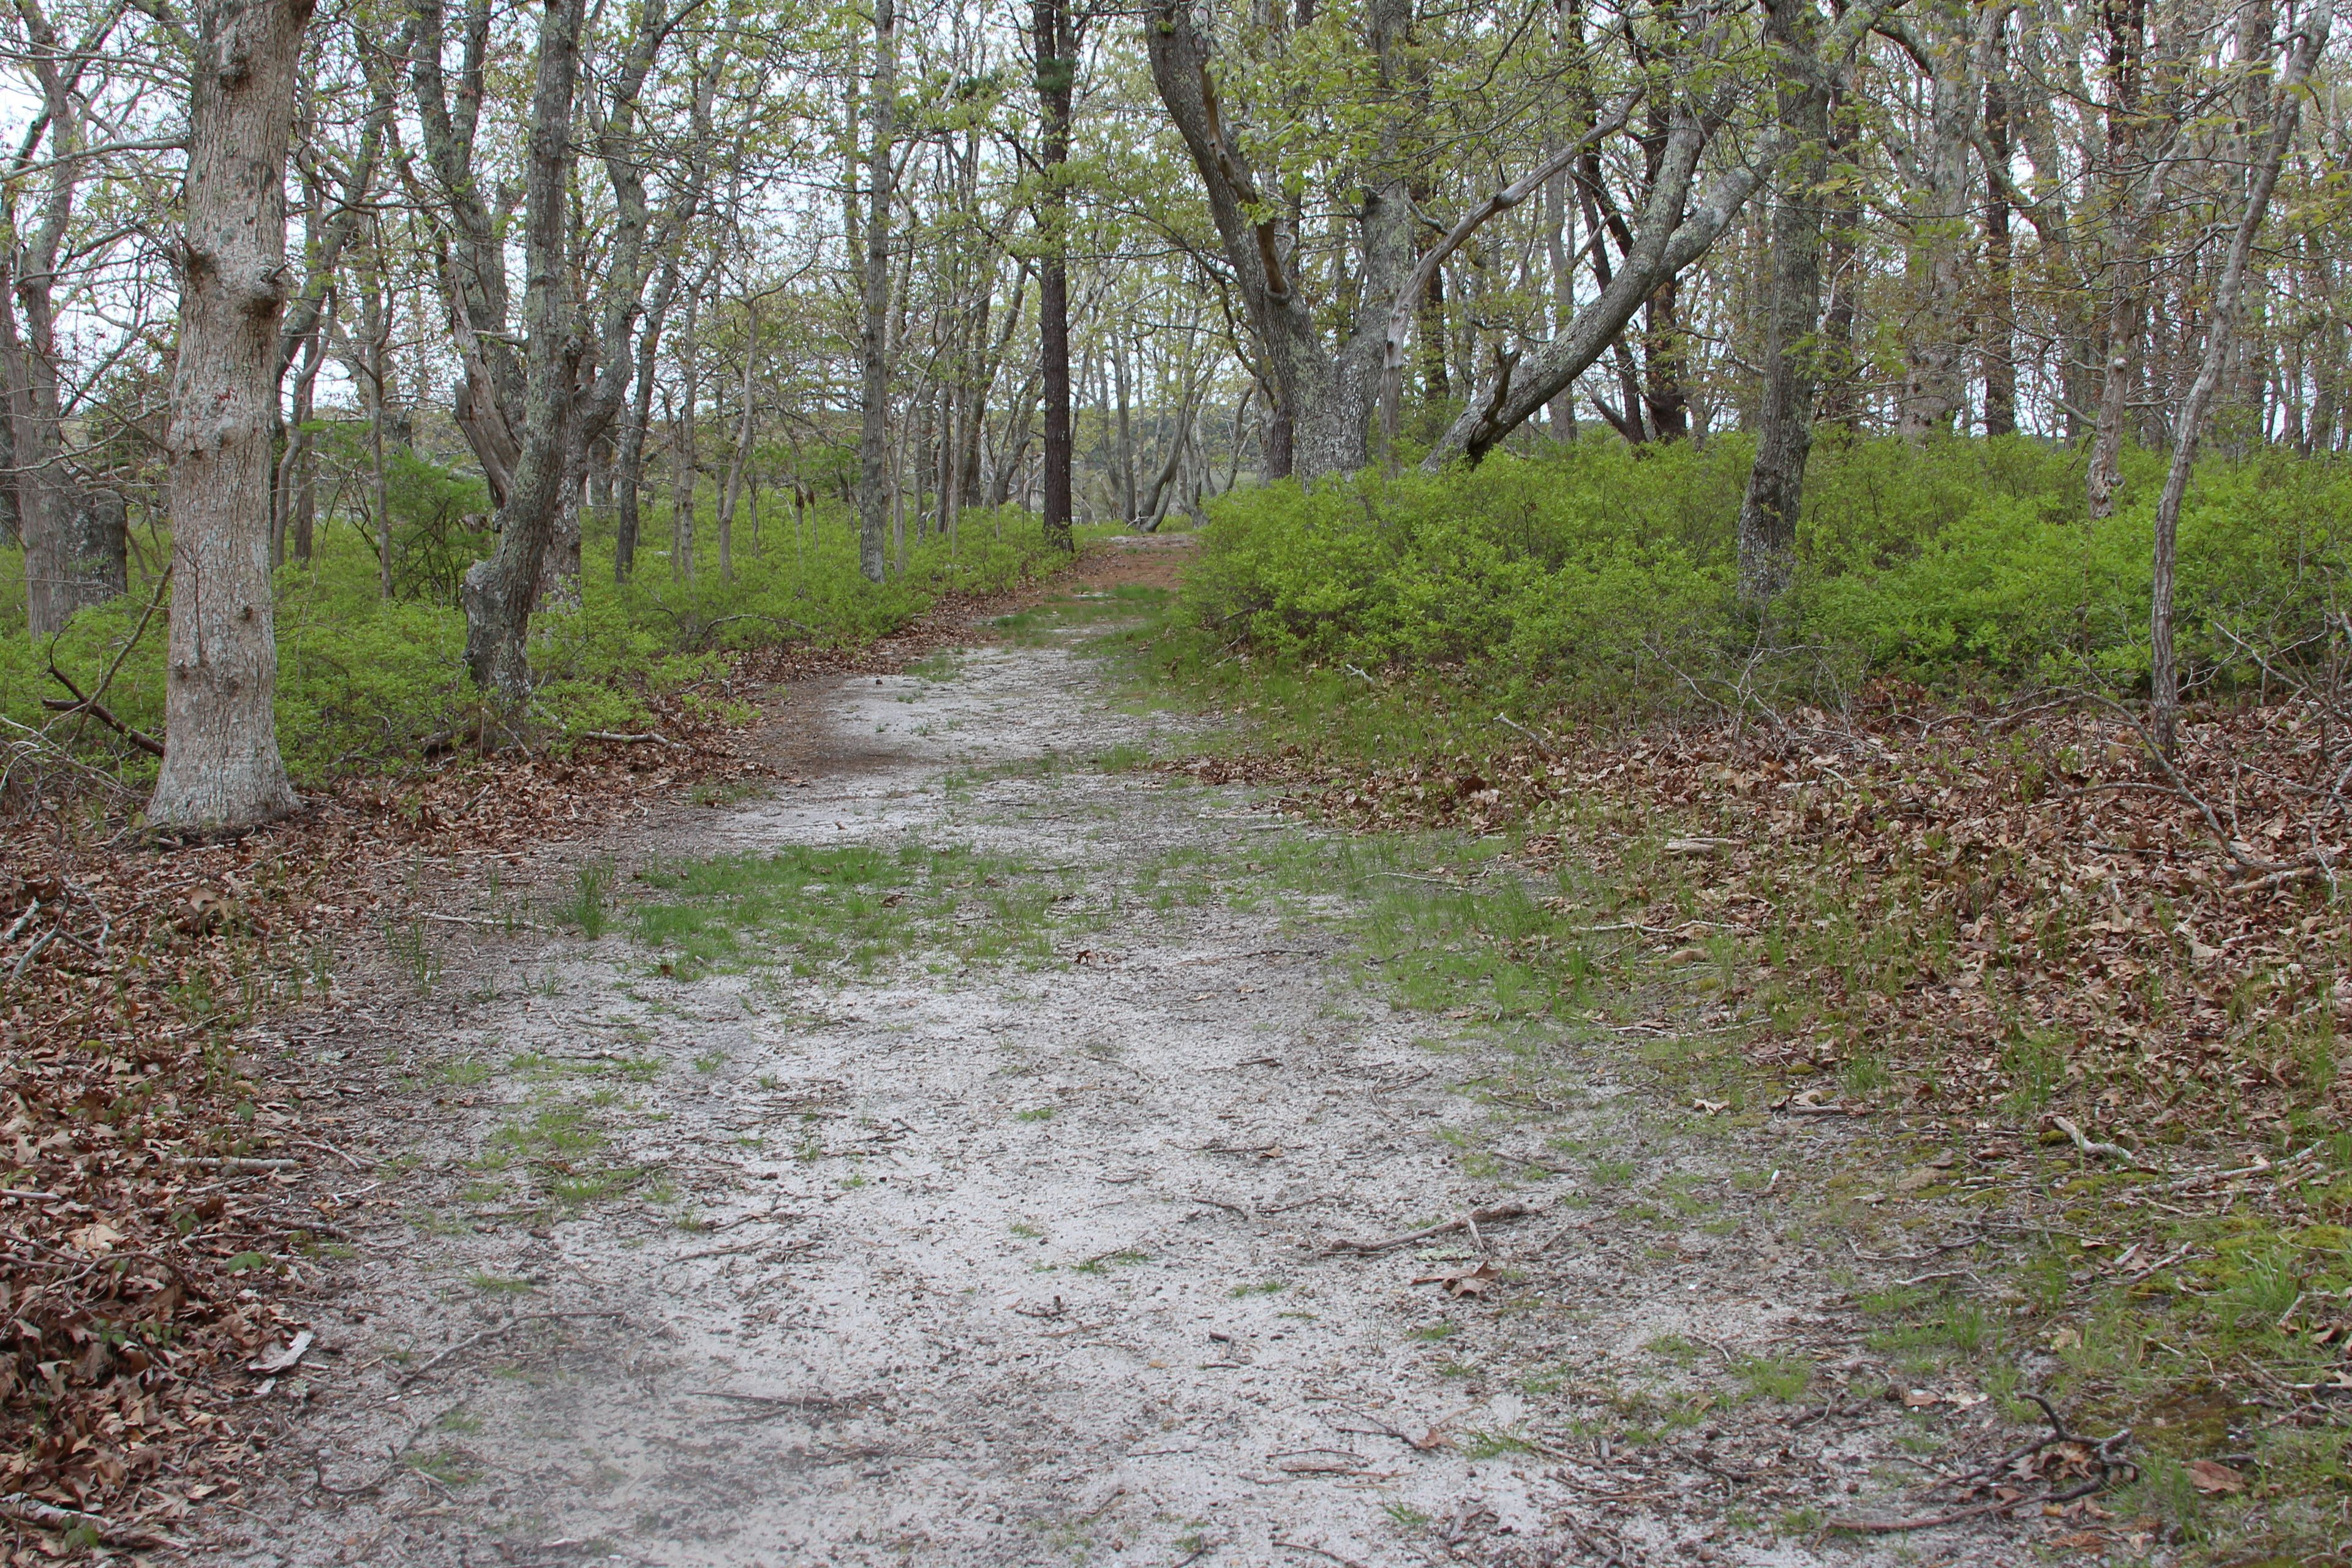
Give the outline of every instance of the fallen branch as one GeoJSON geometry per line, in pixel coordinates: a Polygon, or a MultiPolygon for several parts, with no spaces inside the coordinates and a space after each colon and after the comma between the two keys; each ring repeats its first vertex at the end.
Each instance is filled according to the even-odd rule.
{"type": "Polygon", "coordinates": [[[1895,1521],[1825,1520],[1822,1529],[1864,1534],[1895,1533],[1939,1527],[1986,1515],[2068,1501],[2105,1489],[2118,1464],[2137,1475],[2137,1468],[2117,1459],[2114,1450],[2131,1440],[2131,1428],[2126,1427],[2105,1438],[2086,1438],[2073,1434],[2049,1401],[2037,1393],[2024,1394],[2042,1409],[2052,1428],[2050,1435],[2012,1451],[1993,1464],[1951,1479],[1956,1483],[1994,1478],[2017,1460],[2062,1442],[2085,1447],[2100,1473],[2077,1486],[2063,1491],[2053,1489],[2036,1496],[2000,1499],[1937,1515],[1895,1521]]]}
{"type": "Polygon", "coordinates": [[[371,1171],[378,1168],[373,1162],[362,1159],[331,1144],[309,1140],[291,1140],[295,1146],[314,1149],[335,1155],[344,1161],[354,1169],[362,1171],[371,1171]]]}
{"type": "Polygon", "coordinates": [[[650,743],[668,747],[686,749],[683,742],[671,740],[654,732],[629,733],[597,731],[583,732],[579,738],[583,740],[615,743],[650,743]]]}
{"type": "Polygon", "coordinates": [[[0,1516],[41,1528],[59,1531],[84,1530],[93,1532],[103,1544],[134,1549],[152,1547],[185,1551],[184,1544],[150,1530],[120,1526],[97,1514],[47,1503],[21,1491],[0,1497],[0,1516]]]}
{"type": "Polygon", "coordinates": [[[2314,1144],[2298,1153],[2276,1162],[2260,1162],[2252,1165],[2225,1171],[2202,1173],[2186,1176],[2153,1190],[2171,1194],[2183,1193],[2192,1188],[2243,1176],[2284,1171],[2302,1164],[2318,1153],[2325,1145],[2314,1144]]]}
{"type": "Polygon", "coordinates": [[[551,931],[555,929],[516,918],[502,917],[493,918],[473,917],[430,912],[419,912],[414,918],[423,921],[481,928],[505,930],[509,928],[540,931],[551,931]]]}
{"type": "Polygon", "coordinates": [[[1536,730],[1514,721],[1498,712],[1496,717],[1497,722],[1527,738],[1547,758],[1556,761],[1560,760],[1560,754],[1550,742],[1536,730]]]}
{"type": "Polygon", "coordinates": [[[60,714],[87,713],[121,734],[135,746],[159,758],[165,754],[163,742],[129,725],[93,696],[87,695],[52,662],[48,671],[73,694],[73,700],[50,698],[42,699],[43,708],[60,714]]]}
{"type": "Polygon", "coordinates": [[[2089,1495],[2103,1489],[2106,1480],[2102,1477],[2063,1491],[2053,1491],[2035,1496],[1996,1500],[1936,1515],[1893,1521],[1852,1520],[1833,1518],[1823,1521],[1822,1530],[1864,1534],[1905,1532],[1952,1524],[1988,1514],[2002,1513],[2070,1500],[2089,1495]]]}
{"type": "Polygon", "coordinates": [[[2131,1152],[2113,1142],[2089,1140],[2077,1124],[2065,1116],[2053,1116],[2052,1122],[2056,1129],[2065,1134],[2083,1153],[2115,1159],[2134,1169],[2162,1174],[2160,1168],[2144,1163],[2131,1152]]]}
{"type": "Polygon", "coordinates": [[[1317,1256],[1328,1257],[1344,1253],[1364,1256],[1374,1255],[1451,1233],[1523,1217],[1530,1217],[1541,1212],[1518,1203],[1507,1203],[1489,1208],[1473,1210],[1454,1219],[1412,1233],[1376,1241],[1344,1239],[1327,1245],[1317,1256]]]}

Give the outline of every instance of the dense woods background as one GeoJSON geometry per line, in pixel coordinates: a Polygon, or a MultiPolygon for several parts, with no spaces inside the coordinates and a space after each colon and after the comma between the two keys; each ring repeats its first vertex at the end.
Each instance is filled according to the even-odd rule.
{"type": "MultiPolygon", "coordinates": [[[[2334,455],[2348,439],[2341,70],[2326,9],[2247,4],[1602,7],[1570,5],[932,9],[651,5],[520,11],[468,4],[341,7],[301,19],[286,188],[289,229],[253,512],[277,580],[282,739],[310,779],[443,736],[478,689],[576,731],[630,724],[626,689],[718,647],[871,634],[943,585],[1004,582],[1078,522],[1158,527],[1267,480],[1500,456],[1541,464],[1601,442],[1637,458],[1686,447],[1708,485],[1636,463],[1608,491],[1621,516],[1671,504],[1688,568],[1755,606],[1794,585],[1905,601],[1837,633],[1859,657],[2023,670],[2029,650],[2177,684],[2143,629],[2175,573],[2130,565],[2137,537],[2169,538],[2159,455],[2295,478],[2216,481],[2188,495],[2192,556],[2224,536],[2232,565],[2187,574],[2289,642],[2330,625],[2334,455]],[[1867,493],[1803,488],[1811,446],[1867,493]],[[1920,457],[1862,457],[1890,436],[1920,457]]],[[[26,726],[107,685],[73,732],[139,767],[160,746],[162,637],[131,637],[168,593],[170,418],[190,130],[188,60],[205,16],[113,3],[8,16],[16,144],[5,175],[5,482],[0,486],[7,718],[26,726]]],[[[1517,612],[1445,657],[1545,634],[1517,612]]],[[[2225,636],[2197,622],[2194,682],[2225,636]]]]}
{"type": "MultiPolygon", "coordinates": [[[[723,798],[753,771],[724,737],[772,678],[846,661],[934,607],[1034,583],[1105,532],[1202,530],[1181,597],[1134,639],[1134,672],[1253,728],[1202,773],[1272,784],[1337,822],[1509,834],[1525,868],[1608,906],[1447,884],[1424,980],[1481,989],[1478,1014],[1587,1017],[1609,931],[1633,980],[1721,1006],[1736,1081],[1661,1048],[1661,1079],[1710,1118],[1768,1079],[1790,1116],[1888,1111],[1943,1129],[1989,1200],[2041,1142],[2083,1163],[2034,1237],[2113,1236],[2110,1268],[2050,1245],[1973,1337],[2035,1334],[2111,1425],[2189,1410],[2140,1462],[2095,1465],[2177,1546],[2209,1493],[2241,1497],[2214,1561],[2340,1560],[2352,1144],[2339,1057],[2352,982],[2342,882],[2352,835],[2351,115],[2332,0],[1221,0],[985,6],[955,0],[15,0],[0,41],[0,1058],[14,1142],[0,1515],[92,1532],[79,1507],[184,1508],[148,1484],[169,1454],[241,1463],[253,1430],[210,1382],[270,1346],[288,1267],[335,1222],[188,1195],[292,1170],[297,1123],[239,1065],[236,1030],[321,984],[353,929],[432,981],[425,925],[397,923],[399,866],[462,841],[501,855],[652,800],[723,798]]],[[[1889,1296],[1886,1333],[1958,1346],[1960,1305],[1889,1296]]],[[[576,926],[601,929],[611,888],[583,883],[576,926]]]]}

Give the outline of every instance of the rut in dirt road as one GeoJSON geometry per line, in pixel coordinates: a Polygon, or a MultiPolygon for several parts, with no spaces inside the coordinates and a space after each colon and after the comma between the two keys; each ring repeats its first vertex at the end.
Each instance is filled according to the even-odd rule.
{"type": "Polygon", "coordinates": [[[1104,752],[1150,745],[1157,721],[1112,710],[1097,668],[1062,637],[833,689],[805,782],[720,811],[659,844],[616,847],[627,892],[601,939],[485,933],[403,1023],[392,1002],[309,1033],[309,1049],[393,1054],[442,1101],[339,1279],[307,1385],[314,1409],[280,1447],[280,1486],[220,1523],[218,1560],[246,1563],[634,1563],[672,1564],[1652,1561],[1811,1562],[1801,1538],[1754,1526],[1793,1507],[1841,1500],[1875,1438],[1831,1420],[1791,1433],[1759,1401],[1693,1404],[1738,1365],[1780,1366],[1828,1321],[1768,1192],[1717,1203],[1678,1245],[1653,1246],[1611,1221],[1604,1183],[1667,1173],[1687,1191],[1730,1179],[1740,1152],[1664,1139],[1601,1058],[1521,1037],[1441,1038],[1350,971],[1345,900],[1282,869],[1328,864],[1343,846],[1254,809],[1246,795],[1092,765],[1104,752]],[[1564,1436],[1558,1413],[1648,1406],[1647,1448],[1564,1436]],[[1623,1378],[1662,1340],[1720,1347],[1725,1362],[1623,1378]],[[1354,1249],[1478,1211],[1487,1219],[1390,1247],[1354,1249]],[[1612,1150],[1601,1180],[1559,1149],[1612,1150]]]}

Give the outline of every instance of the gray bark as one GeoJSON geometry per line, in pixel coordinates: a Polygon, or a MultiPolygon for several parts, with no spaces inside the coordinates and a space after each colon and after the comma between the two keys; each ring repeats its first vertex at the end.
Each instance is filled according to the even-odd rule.
{"type": "Polygon", "coordinates": [[[165,443],[170,457],[174,579],[167,658],[165,754],[147,814],[163,829],[202,830],[244,826],[292,810],[297,804],[276,742],[273,705],[277,664],[268,554],[270,454],[268,430],[275,393],[278,323],[286,302],[284,179],[299,52],[310,9],[307,0],[208,0],[199,8],[181,247],[181,318],[165,443]]]}
{"type": "MultiPolygon", "coordinates": [[[[28,631],[37,640],[60,631],[78,609],[101,602],[122,590],[105,566],[106,552],[89,556],[76,537],[77,520],[86,513],[77,482],[64,460],[54,292],[57,274],[79,190],[85,137],[78,88],[84,65],[100,47],[119,11],[110,12],[69,51],[35,0],[17,0],[16,10],[26,29],[27,60],[41,89],[43,114],[16,161],[23,168],[46,135],[51,156],[47,184],[32,227],[0,262],[0,279],[14,300],[0,300],[0,423],[5,423],[11,472],[0,483],[26,553],[28,631]]],[[[4,216],[9,240],[16,240],[13,179],[4,216]]]]}
{"type": "MultiPolygon", "coordinates": [[[[2151,645],[2151,717],[2156,743],[2168,755],[2174,748],[2179,712],[2179,685],[2174,633],[2174,605],[2179,516],[2194,464],[2206,411],[2230,362],[2240,323],[2248,263],[2295,131],[2305,85],[2327,42],[2334,9],[2327,0],[2318,0],[2310,6],[2272,94],[2267,134],[2252,152],[2250,185],[2219,279],[2199,373],[2184,398],[2178,419],[2175,447],[2157,510],[2152,562],[2151,645]]],[[[2269,54],[2267,38],[2260,54],[2269,54]]]]}
{"type": "Polygon", "coordinates": [[[467,622],[466,664],[478,688],[519,709],[530,688],[525,640],[557,511],[571,478],[573,436],[581,416],[580,369],[588,344],[572,327],[567,276],[567,193],[584,0],[551,0],[541,14],[524,177],[526,376],[520,407],[524,427],[510,480],[500,506],[499,544],[492,555],[467,569],[461,592],[467,622]]]}
{"type": "Polygon", "coordinates": [[[1767,9],[1764,36],[1779,64],[1778,121],[1790,152],[1771,216],[1771,266],[1758,447],[1738,519],[1739,588],[1750,605],[1765,605],[1787,589],[1792,574],[1805,468],[1811,447],[1818,381],[1816,340],[1822,316],[1822,183],[1827,173],[1830,90],[1812,60],[1821,20],[1811,0],[1775,0],[1767,9]]]}
{"type": "Polygon", "coordinates": [[[862,285],[861,416],[858,494],[861,571],[868,581],[880,583],[886,575],[892,467],[888,426],[889,378],[890,252],[896,192],[893,158],[896,132],[898,42],[894,0],[877,0],[875,28],[876,61],[868,100],[867,196],[862,285]]]}
{"type": "MultiPolygon", "coordinates": [[[[1261,372],[1273,398],[1266,477],[1311,479],[1361,468],[1369,458],[1371,426],[1379,402],[1388,305],[1412,268],[1411,203],[1392,150],[1369,176],[1354,214],[1363,269],[1353,320],[1335,352],[1328,347],[1293,263],[1297,240],[1289,222],[1260,191],[1258,175],[1232,139],[1210,68],[1210,51],[1183,0],[1156,0],[1144,26],[1154,84],[1194,163],[1253,336],[1261,351],[1261,372]]],[[[1376,0],[1366,16],[1367,44],[1379,61],[1384,83],[1402,83],[1399,57],[1411,16],[1405,0],[1376,0]]]]}
{"type": "MultiPolygon", "coordinates": [[[[1495,381],[1473,393],[1468,407],[1432,449],[1423,467],[1433,472],[1459,458],[1475,463],[1527,420],[1541,411],[1620,340],[1635,312],[1664,283],[1706,253],[1786,149],[1786,139],[1776,127],[1748,160],[1727,170],[1693,206],[1689,199],[1700,155],[1711,135],[1714,113],[1684,102],[1672,114],[1655,179],[1617,270],[1593,301],[1580,310],[1569,328],[1527,355],[1503,359],[1495,381]]],[[[1818,59],[1823,73],[1841,77],[1870,28],[1901,0],[1873,0],[1848,11],[1825,33],[1818,59]]]]}

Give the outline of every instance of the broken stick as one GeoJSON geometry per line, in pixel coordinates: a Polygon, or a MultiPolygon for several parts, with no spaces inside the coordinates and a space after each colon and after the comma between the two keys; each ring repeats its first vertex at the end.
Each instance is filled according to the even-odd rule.
{"type": "Polygon", "coordinates": [[[1489,1208],[1472,1210],[1458,1217],[1418,1231],[1376,1241],[1343,1239],[1328,1244],[1318,1256],[1327,1257],[1345,1253],[1365,1256],[1374,1255],[1465,1229],[1475,1230],[1476,1226],[1496,1224],[1513,1219],[1532,1216],[1540,1212],[1517,1203],[1507,1203],[1489,1208]]]}

